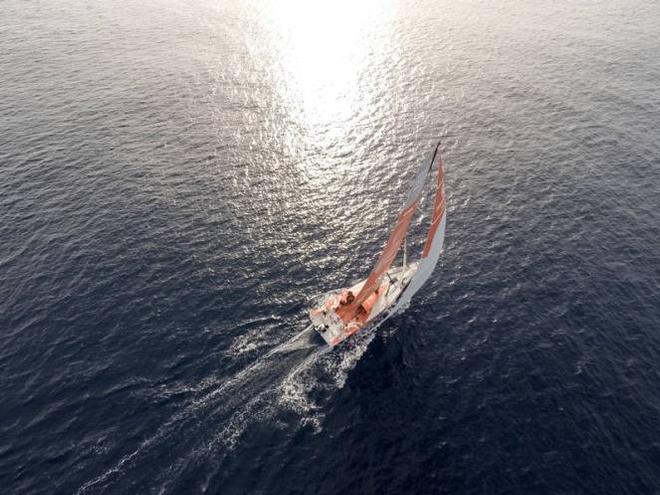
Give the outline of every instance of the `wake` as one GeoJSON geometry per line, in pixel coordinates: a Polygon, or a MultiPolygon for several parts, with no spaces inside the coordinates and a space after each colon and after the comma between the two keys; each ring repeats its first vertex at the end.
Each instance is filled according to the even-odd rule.
{"type": "Polygon", "coordinates": [[[281,408],[291,409],[303,416],[316,407],[305,398],[306,385],[302,382],[309,377],[309,370],[317,364],[334,372],[337,376],[336,384],[341,388],[345,379],[346,367],[352,367],[351,356],[356,354],[354,349],[348,353],[346,359],[322,359],[332,349],[314,340],[314,330],[309,326],[275,347],[240,371],[203,396],[190,403],[161,425],[157,432],[103,473],[81,486],[77,493],[82,494],[99,491],[121,482],[128,476],[126,482],[134,486],[136,476],[158,485],[160,493],[166,491],[169,484],[177,481],[181,472],[192,463],[208,461],[219,464],[237,445],[242,434],[251,423],[270,419],[281,408]],[[171,453],[170,445],[175,445],[178,454],[171,453]],[[149,469],[159,469],[156,473],[149,473],[149,469]],[[152,462],[151,456],[157,458],[157,462],[152,462]],[[170,465],[164,466],[163,461],[170,465]]]}

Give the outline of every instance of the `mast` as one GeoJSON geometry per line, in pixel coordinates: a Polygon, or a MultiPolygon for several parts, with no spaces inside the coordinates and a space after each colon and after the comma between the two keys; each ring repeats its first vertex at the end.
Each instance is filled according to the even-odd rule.
{"type": "Polygon", "coordinates": [[[405,269],[407,266],[407,235],[404,239],[403,246],[403,268],[405,269]]]}

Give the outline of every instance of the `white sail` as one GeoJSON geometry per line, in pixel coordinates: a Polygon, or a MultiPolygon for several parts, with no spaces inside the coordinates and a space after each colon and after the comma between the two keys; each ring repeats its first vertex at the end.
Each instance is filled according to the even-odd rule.
{"type": "Polygon", "coordinates": [[[407,307],[412,297],[423,285],[428,279],[434,270],[442,250],[444,242],[446,223],[446,210],[444,184],[444,168],[442,159],[438,153],[437,185],[432,217],[427,238],[424,246],[422,256],[418,263],[416,272],[406,288],[402,293],[392,313],[395,313],[407,307]]]}
{"type": "Polygon", "coordinates": [[[446,222],[446,213],[444,213],[441,219],[439,227],[435,233],[432,246],[428,256],[419,260],[417,270],[409,284],[402,293],[393,310],[392,314],[399,312],[407,308],[413,295],[420,289],[432,274],[436,266],[442,250],[444,242],[446,222]]]}

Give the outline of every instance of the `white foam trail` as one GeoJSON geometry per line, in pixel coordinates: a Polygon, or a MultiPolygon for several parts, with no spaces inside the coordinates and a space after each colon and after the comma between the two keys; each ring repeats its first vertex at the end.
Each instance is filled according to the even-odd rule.
{"type": "Polygon", "coordinates": [[[181,428],[184,421],[195,418],[218,403],[218,398],[227,398],[219,406],[209,412],[212,414],[217,414],[230,408],[237,410],[229,419],[229,423],[219,435],[218,440],[225,439],[230,448],[248,424],[247,414],[266,394],[270,393],[281,384],[281,380],[274,385],[267,375],[262,377],[264,372],[277,374],[276,381],[287,367],[295,364],[297,360],[292,361],[284,359],[288,353],[296,353],[293,357],[299,359],[298,352],[304,350],[317,351],[307,355],[289,374],[293,373],[312,362],[328,349],[319,349],[312,341],[313,330],[310,325],[300,332],[274,348],[229,379],[224,381],[220,386],[200,399],[194,401],[182,410],[171,417],[153,436],[142,442],[136,450],[119,460],[117,464],[99,476],[85,483],[76,493],[81,494],[85,493],[93,487],[109,480],[115,474],[127,469],[139,456],[153,445],[175,433],[177,428],[181,428]],[[259,392],[246,402],[241,399],[240,392],[248,386],[252,381],[257,382],[259,378],[267,381],[261,385],[259,392]],[[280,359],[273,359],[276,355],[280,359]]]}
{"type": "MultiPolygon", "coordinates": [[[[217,469],[222,461],[222,456],[212,455],[221,445],[228,454],[238,445],[240,437],[248,426],[257,421],[265,421],[271,419],[277,411],[276,406],[281,403],[278,399],[282,394],[283,384],[289,382],[303,371],[308,369],[321,357],[333,349],[326,346],[320,348],[310,338],[313,334],[311,325],[292,338],[276,347],[259,361],[263,368],[269,365],[269,382],[246,402],[237,407],[225,423],[221,431],[209,441],[198,447],[180,460],[162,476],[167,478],[161,481],[161,492],[166,492],[169,485],[176,482],[179,474],[191,463],[200,458],[210,460],[217,469]],[[287,361],[269,362],[267,358],[272,357],[278,354],[289,353],[301,350],[312,350],[297,364],[287,361]],[[272,374],[278,375],[273,379],[272,374]]],[[[253,367],[252,379],[259,370],[253,367]]],[[[248,381],[243,381],[244,386],[248,381]]]]}

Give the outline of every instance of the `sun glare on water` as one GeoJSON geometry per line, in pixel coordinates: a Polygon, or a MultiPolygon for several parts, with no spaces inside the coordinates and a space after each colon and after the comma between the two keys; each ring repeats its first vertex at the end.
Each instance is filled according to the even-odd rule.
{"type": "Polygon", "coordinates": [[[331,2],[320,2],[297,0],[289,0],[284,2],[274,1],[267,5],[267,16],[277,53],[274,70],[277,75],[277,91],[291,119],[299,125],[310,138],[331,141],[343,139],[353,123],[372,114],[379,81],[378,71],[373,69],[382,65],[382,57],[386,56],[384,46],[388,44],[388,23],[394,15],[395,6],[392,1],[369,0],[365,1],[342,0],[331,2]]]}

